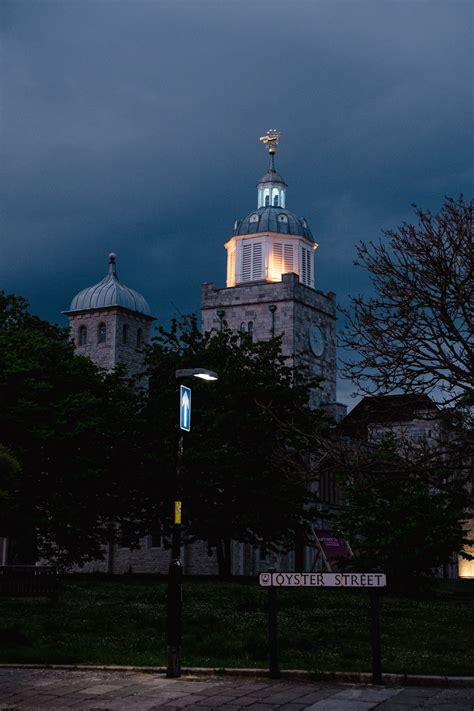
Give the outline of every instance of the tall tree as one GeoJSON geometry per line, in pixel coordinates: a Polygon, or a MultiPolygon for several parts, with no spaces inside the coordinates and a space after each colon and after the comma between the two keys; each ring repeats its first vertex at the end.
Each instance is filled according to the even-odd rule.
{"type": "MultiPolygon", "coordinates": [[[[289,550],[304,533],[306,522],[314,519],[315,496],[309,490],[310,476],[303,469],[285,465],[280,455],[283,450],[290,460],[301,455],[303,434],[321,426],[321,416],[307,409],[308,385],[317,385],[294,373],[281,355],[279,339],[254,344],[248,334],[236,334],[226,329],[219,333],[201,333],[194,317],[173,322],[170,332],[161,328],[149,354],[150,394],[147,411],[151,441],[155,440],[157,458],[155,482],[168,501],[172,498],[178,430],[178,397],[175,370],[182,368],[205,367],[219,372],[218,382],[203,384],[194,379],[192,390],[192,430],[185,436],[183,490],[186,531],[188,538],[206,540],[216,546],[221,574],[229,574],[231,568],[230,539],[262,545],[269,549],[280,547],[289,550]],[[289,429],[280,425],[279,421],[294,425],[290,436],[289,429]]],[[[170,504],[161,515],[167,517],[170,504]]]]}
{"type": "Polygon", "coordinates": [[[348,322],[341,344],[358,355],[346,362],[344,376],[351,378],[364,393],[390,393],[400,388],[403,392],[423,392],[444,403],[468,410],[474,406],[474,322],[473,318],[474,288],[473,201],[466,203],[462,195],[456,200],[448,197],[436,216],[415,206],[417,224],[402,224],[397,230],[386,230],[378,244],[359,244],[357,264],[368,270],[374,291],[374,296],[352,298],[350,308],[344,312],[348,322]]]}
{"type": "Polygon", "coordinates": [[[4,446],[0,444],[0,536],[5,537],[18,533],[16,525],[17,521],[17,498],[16,493],[20,485],[20,480],[21,468],[19,462],[12,453],[4,446]]]}
{"type": "Polygon", "coordinates": [[[334,516],[334,523],[341,536],[351,541],[356,556],[349,563],[354,570],[380,570],[387,573],[390,585],[408,590],[416,588],[422,576],[429,574],[437,567],[447,565],[455,554],[462,554],[467,558],[472,558],[462,549],[469,544],[466,508],[466,484],[467,472],[458,467],[459,475],[453,477],[451,468],[430,448],[417,445],[400,452],[400,443],[388,434],[378,447],[350,448],[343,457],[341,449],[335,468],[338,473],[341,490],[341,504],[334,516]]]}
{"type": "Polygon", "coordinates": [[[436,566],[451,552],[462,552],[463,522],[472,508],[472,432],[474,404],[474,257],[473,229],[474,201],[466,202],[461,194],[457,199],[447,198],[436,215],[415,206],[416,224],[403,223],[397,230],[386,230],[379,243],[359,244],[357,264],[369,271],[374,295],[353,297],[346,312],[347,327],[342,336],[342,345],[353,351],[355,357],[346,362],[344,375],[353,380],[363,394],[388,394],[398,390],[407,393],[425,393],[442,406],[440,417],[444,422],[443,435],[424,460],[416,450],[404,458],[384,450],[367,461],[369,468],[360,472],[356,466],[353,471],[361,477],[359,485],[349,473],[346,482],[346,494],[349,505],[353,504],[354,517],[347,509],[346,525],[357,529],[355,516],[359,517],[359,525],[365,528],[362,552],[378,546],[382,556],[392,556],[392,564],[406,571],[436,566]],[[368,507],[363,500],[358,501],[358,492],[367,491],[368,507]],[[370,517],[372,503],[378,517],[370,517]],[[405,538],[399,539],[399,531],[405,531],[405,538]],[[386,521],[394,523],[389,532],[386,521]],[[410,541],[411,550],[405,545],[404,540],[410,541]]]}
{"type": "Polygon", "coordinates": [[[107,375],[99,371],[89,359],[75,355],[67,330],[58,328],[28,313],[27,304],[22,298],[0,293],[0,430],[3,444],[9,448],[21,464],[21,473],[15,491],[15,546],[12,552],[19,562],[35,562],[40,555],[66,565],[101,556],[110,521],[126,515],[128,507],[126,476],[131,477],[132,467],[139,467],[139,438],[134,431],[134,413],[139,411],[138,395],[119,373],[107,375]]]}

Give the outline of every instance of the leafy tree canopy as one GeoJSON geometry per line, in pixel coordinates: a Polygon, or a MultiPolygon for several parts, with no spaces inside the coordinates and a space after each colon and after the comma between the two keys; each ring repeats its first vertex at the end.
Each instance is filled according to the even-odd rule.
{"type": "Polygon", "coordinates": [[[19,462],[8,449],[0,444],[0,536],[6,536],[11,535],[16,525],[17,514],[16,507],[16,492],[19,486],[21,470],[19,462]]]}
{"type": "Polygon", "coordinates": [[[375,451],[352,451],[344,467],[339,466],[342,503],[335,517],[335,524],[341,535],[351,541],[356,556],[349,563],[354,570],[380,570],[387,573],[390,584],[408,588],[422,576],[431,573],[433,569],[449,563],[454,553],[462,553],[464,546],[469,543],[465,526],[467,493],[465,477],[454,477],[433,452],[426,448],[413,449],[410,457],[399,454],[399,444],[392,436],[387,436],[375,451]]]}
{"type": "MultiPolygon", "coordinates": [[[[315,497],[310,493],[308,471],[284,463],[300,456],[306,444],[305,434],[322,427],[322,416],[307,409],[308,386],[318,386],[301,372],[296,374],[281,355],[279,338],[254,344],[247,334],[236,334],[227,329],[217,333],[201,333],[193,316],[173,321],[170,331],[161,328],[149,353],[150,395],[147,409],[150,443],[155,442],[156,469],[155,484],[169,502],[173,495],[178,436],[178,384],[175,378],[175,369],[201,367],[217,371],[219,378],[217,382],[203,383],[193,377],[192,388],[192,431],[184,434],[184,459],[183,492],[187,537],[209,541],[217,547],[222,572],[230,572],[229,539],[262,544],[265,548],[292,548],[297,537],[303,535],[305,523],[314,519],[315,497]]],[[[161,516],[166,517],[171,509],[169,504],[161,516]]]]}
{"type": "Polygon", "coordinates": [[[2,293],[0,297],[0,429],[3,444],[9,448],[21,465],[20,480],[15,490],[16,517],[13,535],[18,534],[15,554],[19,562],[35,562],[40,555],[67,565],[102,556],[101,548],[111,519],[117,520],[127,509],[123,472],[130,473],[130,462],[140,442],[133,430],[133,414],[138,408],[138,396],[120,373],[105,375],[88,359],[76,355],[68,337],[68,332],[29,314],[25,299],[2,293]]]}

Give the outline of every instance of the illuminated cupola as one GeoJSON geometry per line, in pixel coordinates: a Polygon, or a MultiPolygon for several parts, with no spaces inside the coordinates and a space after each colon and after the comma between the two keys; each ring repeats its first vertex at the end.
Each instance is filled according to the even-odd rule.
{"type": "Polygon", "coordinates": [[[258,208],[271,206],[285,208],[286,204],[286,183],[280,174],[276,172],[274,159],[276,148],[274,143],[269,143],[270,164],[269,171],[263,176],[257,185],[258,195],[258,201],[257,206],[258,208]]]}
{"type": "Polygon", "coordinates": [[[257,185],[257,209],[241,220],[236,220],[231,238],[225,245],[227,252],[227,288],[249,282],[280,282],[283,274],[292,272],[298,275],[301,283],[314,289],[313,252],[317,247],[306,220],[297,216],[286,208],[286,184],[283,178],[275,169],[275,154],[280,134],[272,130],[259,140],[267,144],[270,157],[269,171],[264,175],[257,185]]]}

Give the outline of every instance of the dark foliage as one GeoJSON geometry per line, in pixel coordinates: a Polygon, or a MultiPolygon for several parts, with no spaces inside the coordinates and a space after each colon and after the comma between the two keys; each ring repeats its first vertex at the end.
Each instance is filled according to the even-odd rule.
{"type": "Polygon", "coordinates": [[[416,589],[422,577],[431,574],[437,567],[447,565],[455,554],[460,553],[468,542],[466,523],[466,505],[467,501],[466,476],[459,467],[457,476],[453,475],[450,463],[440,459],[436,451],[417,446],[400,453],[400,443],[388,435],[376,450],[352,451],[345,467],[339,466],[342,505],[335,516],[335,525],[343,537],[351,541],[356,556],[349,563],[354,570],[377,570],[386,572],[391,586],[406,589],[416,589]]]}
{"type": "Polygon", "coordinates": [[[21,466],[21,474],[15,478],[14,497],[15,516],[9,523],[9,534],[13,540],[12,557],[18,562],[35,562],[40,555],[64,565],[102,556],[101,546],[110,531],[110,521],[120,519],[125,514],[127,484],[125,479],[130,473],[138,443],[133,426],[133,414],[138,408],[138,395],[119,372],[107,375],[99,371],[89,359],[75,355],[73,346],[68,339],[68,332],[29,314],[25,300],[1,293],[0,298],[0,428],[2,443],[10,449],[21,466]]]}
{"type": "MultiPolygon", "coordinates": [[[[174,371],[180,368],[203,367],[217,371],[220,379],[212,384],[192,379],[192,431],[184,436],[184,505],[187,537],[204,540],[217,547],[222,573],[230,570],[230,539],[262,545],[266,548],[291,548],[299,536],[304,535],[305,523],[314,517],[314,497],[308,490],[309,476],[300,469],[282,465],[281,452],[289,459],[300,456],[302,440],[299,433],[307,433],[321,426],[321,417],[307,409],[307,387],[317,383],[305,380],[303,373],[295,374],[281,356],[279,339],[254,344],[246,334],[237,334],[225,329],[220,333],[200,333],[194,317],[173,322],[170,332],[161,329],[149,354],[150,396],[147,408],[150,441],[156,442],[155,488],[168,502],[172,499],[178,431],[178,387],[174,371]],[[278,420],[283,421],[292,428],[280,426],[278,420]]],[[[169,502],[160,515],[166,520],[171,509],[169,502]]]]}

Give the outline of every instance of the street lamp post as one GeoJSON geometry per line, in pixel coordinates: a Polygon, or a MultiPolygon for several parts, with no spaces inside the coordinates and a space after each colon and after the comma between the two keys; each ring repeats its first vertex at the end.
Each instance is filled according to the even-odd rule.
{"type": "MultiPolygon", "coordinates": [[[[178,444],[175,491],[173,514],[172,543],[168,577],[167,610],[167,678],[181,677],[181,647],[182,625],[182,586],[183,568],[181,558],[181,534],[182,482],[182,467],[184,443],[184,428],[180,422],[181,429],[178,444]]],[[[196,377],[208,381],[213,381],[218,379],[217,373],[209,370],[200,368],[176,370],[175,376],[178,381],[188,377],[196,377]]],[[[189,413],[189,423],[186,427],[187,432],[190,428],[190,411],[189,413]]]]}

